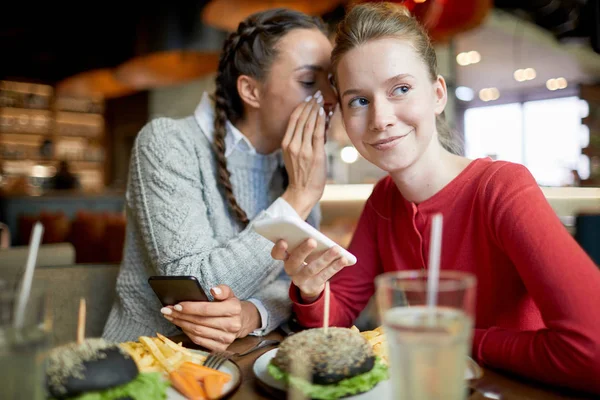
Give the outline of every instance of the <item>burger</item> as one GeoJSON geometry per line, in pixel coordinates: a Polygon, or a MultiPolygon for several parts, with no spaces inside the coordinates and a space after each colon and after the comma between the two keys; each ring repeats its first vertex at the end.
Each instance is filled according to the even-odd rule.
{"type": "Polygon", "coordinates": [[[271,361],[268,367],[269,374],[274,378],[302,392],[305,396],[315,399],[336,399],[369,391],[382,381],[388,378],[388,369],[379,357],[374,354],[372,347],[366,339],[354,330],[331,327],[326,330],[322,328],[310,329],[295,334],[286,338],[281,344],[276,355],[271,361]]]}
{"type": "Polygon", "coordinates": [[[167,388],[170,384],[158,373],[139,373],[137,365],[128,353],[117,345],[98,338],[92,338],[79,343],[71,343],[52,349],[46,360],[46,388],[51,399],[89,400],[144,399],[150,400],[164,399],[167,388]]]}

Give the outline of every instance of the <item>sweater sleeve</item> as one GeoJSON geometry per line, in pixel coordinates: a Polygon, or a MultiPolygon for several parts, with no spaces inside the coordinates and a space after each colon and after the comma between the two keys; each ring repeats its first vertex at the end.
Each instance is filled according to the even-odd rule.
{"type": "Polygon", "coordinates": [[[546,328],[535,331],[518,331],[496,327],[485,330],[476,330],[473,343],[474,354],[483,364],[533,378],[540,381],[600,393],[600,313],[600,271],[563,226],[530,173],[525,167],[515,164],[507,164],[500,168],[488,183],[486,191],[486,202],[491,205],[489,221],[495,239],[513,262],[528,291],[539,308],[546,328]]]}
{"type": "MultiPolygon", "coordinates": [[[[229,285],[238,298],[245,299],[250,297],[267,283],[274,281],[282,268],[282,262],[273,260],[270,254],[273,244],[253,231],[252,222],[236,236],[226,240],[216,238],[211,228],[208,216],[211,211],[223,199],[215,199],[205,196],[201,174],[209,171],[201,171],[200,155],[196,153],[193,138],[171,119],[162,118],[153,120],[142,129],[132,150],[130,179],[127,197],[128,206],[143,240],[147,261],[155,272],[162,275],[191,275],[196,276],[207,295],[212,298],[209,289],[219,284],[229,285]]],[[[264,210],[254,220],[264,217],[264,210]]]]}
{"type": "MultiPolygon", "coordinates": [[[[374,292],[374,278],[380,272],[381,264],[376,241],[376,232],[377,228],[375,218],[377,218],[372,199],[375,194],[376,188],[374,194],[368,199],[362,212],[353,237],[348,250],[358,258],[355,265],[346,267],[330,279],[330,317],[329,326],[350,327],[359,314],[365,307],[374,292]]],[[[312,303],[308,304],[303,303],[300,297],[299,289],[292,283],[289,294],[293,304],[293,310],[300,324],[306,327],[317,327],[323,325],[323,318],[324,296],[322,295],[312,303]]]]}

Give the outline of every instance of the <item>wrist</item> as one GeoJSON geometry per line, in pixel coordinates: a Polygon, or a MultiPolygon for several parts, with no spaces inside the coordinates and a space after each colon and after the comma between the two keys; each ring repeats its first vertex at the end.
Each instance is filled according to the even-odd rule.
{"type": "Polygon", "coordinates": [[[302,192],[291,188],[288,188],[281,196],[298,214],[303,220],[305,220],[316,203],[319,199],[317,197],[316,202],[313,198],[318,196],[313,196],[307,191],[302,192]]]}
{"type": "Polygon", "coordinates": [[[303,304],[310,304],[316,301],[320,296],[322,292],[323,291],[316,293],[307,293],[303,292],[300,288],[298,288],[300,300],[301,300],[303,304]]]}
{"type": "Polygon", "coordinates": [[[241,316],[242,320],[242,328],[238,333],[238,337],[244,337],[248,335],[254,331],[262,326],[260,314],[257,308],[253,303],[246,301],[241,301],[242,312],[241,316]]]}

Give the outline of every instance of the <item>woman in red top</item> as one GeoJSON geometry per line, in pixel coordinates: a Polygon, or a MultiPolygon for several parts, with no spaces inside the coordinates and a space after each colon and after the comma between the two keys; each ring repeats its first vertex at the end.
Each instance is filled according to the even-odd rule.
{"type": "Polygon", "coordinates": [[[472,160],[454,154],[439,120],[447,101],[446,82],[437,72],[436,55],[425,32],[417,22],[397,6],[379,3],[357,5],[340,25],[332,60],[343,118],[349,137],[362,156],[390,174],[376,185],[365,206],[349,249],[359,259],[356,265],[343,269],[347,263],[334,247],[316,259],[306,258],[316,244],[311,239],[286,255],[287,244],[281,241],[273,249],[273,258],[286,259],[285,268],[293,281],[290,293],[299,322],[312,328],[322,324],[324,283],[331,278],[331,299],[330,324],[349,327],[374,293],[374,277],[386,271],[427,268],[432,214],[443,213],[444,225],[441,268],[473,272],[478,278],[476,318],[472,354],[481,364],[515,373],[544,382],[600,393],[600,271],[564,228],[528,170],[521,165],[484,158],[472,160]]]}

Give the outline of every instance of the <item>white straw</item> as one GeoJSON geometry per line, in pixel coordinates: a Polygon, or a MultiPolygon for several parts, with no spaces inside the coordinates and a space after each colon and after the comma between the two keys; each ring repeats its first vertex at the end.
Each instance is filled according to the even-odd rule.
{"type": "Polygon", "coordinates": [[[15,328],[18,329],[22,328],[24,323],[24,317],[26,305],[30,295],[34,272],[37,259],[38,250],[43,232],[43,225],[38,221],[34,226],[30,240],[28,256],[24,275],[17,300],[14,324],[15,328]]]}
{"type": "Polygon", "coordinates": [[[432,219],[431,237],[429,251],[428,283],[427,300],[427,304],[430,311],[430,319],[434,314],[435,308],[437,304],[439,277],[441,252],[442,230],[442,225],[443,219],[442,214],[435,214],[432,219]]]}
{"type": "Polygon", "coordinates": [[[329,333],[328,332],[329,321],[330,301],[330,287],[329,282],[328,280],[325,284],[325,292],[324,297],[325,295],[324,306],[324,318],[323,325],[325,334],[329,333]]]}

